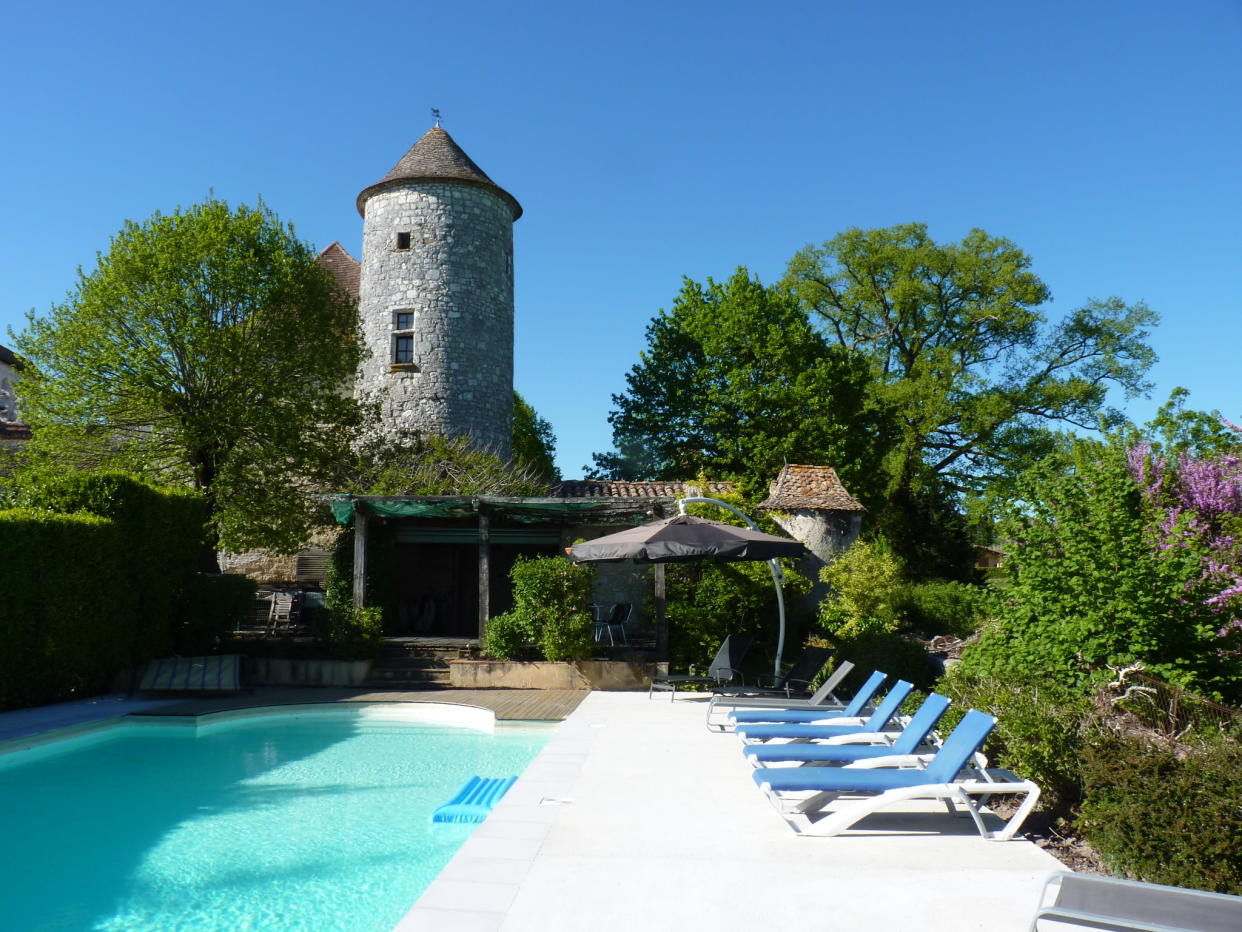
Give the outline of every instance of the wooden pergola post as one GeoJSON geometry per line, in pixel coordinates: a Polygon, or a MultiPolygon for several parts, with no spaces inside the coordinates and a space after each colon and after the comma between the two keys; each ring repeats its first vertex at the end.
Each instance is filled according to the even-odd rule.
{"type": "Polygon", "coordinates": [[[654,579],[653,592],[656,614],[656,647],[658,660],[667,660],[669,649],[669,633],[666,612],[666,588],[665,565],[657,562],[654,566],[654,579]]]}
{"type": "Polygon", "coordinates": [[[354,526],[353,583],[352,593],[354,606],[359,609],[365,608],[367,560],[367,541],[368,515],[356,500],[353,507],[354,526]]]}
{"type": "Polygon", "coordinates": [[[481,508],[478,512],[478,530],[479,534],[478,553],[478,637],[482,640],[485,636],[490,613],[490,522],[488,513],[481,508]]]}

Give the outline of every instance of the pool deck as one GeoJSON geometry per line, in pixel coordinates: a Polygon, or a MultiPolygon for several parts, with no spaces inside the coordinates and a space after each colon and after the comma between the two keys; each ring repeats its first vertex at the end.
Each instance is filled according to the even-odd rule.
{"type": "Polygon", "coordinates": [[[863,820],[859,830],[835,837],[796,836],[755,787],[735,736],[705,730],[702,701],[594,691],[572,712],[551,741],[402,921],[395,932],[522,932],[702,928],[797,930],[819,928],[843,932],[958,932],[1027,932],[1046,876],[1064,866],[1027,841],[993,842],[981,839],[968,818],[952,819],[939,803],[913,802],[863,820]]]}
{"type": "Polygon", "coordinates": [[[565,719],[553,738],[397,927],[396,932],[530,932],[698,928],[832,929],[836,932],[957,932],[1027,932],[1045,878],[1063,865],[1028,841],[990,842],[978,837],[970,820],[950,818],[940,804],[916,802],[869,818],[855,831],[833,838],[796,836],[755,788],[737,737],[705,730],[702,701],[636,693],[515,690],[449,690],[391,693],[325,689],[266,689],[252,694],[176,702],[107,697],[0,715],[0,741],[127,715],[194,715],[254,706],[349,701],[455,702],[491,708],[503,719],[565,719]]]}

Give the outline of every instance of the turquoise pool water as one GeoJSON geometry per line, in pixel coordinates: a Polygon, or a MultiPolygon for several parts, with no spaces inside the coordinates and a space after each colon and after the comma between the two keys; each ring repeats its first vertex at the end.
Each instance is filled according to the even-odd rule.
{"type": "Polygon", "coordinates": [[[380,708],[329,711],[242,719],[206,728],[151,726],[128,728],[54,748],[0,758],[0,890],[0,929],[119,932],[238,932],[242,930],[390,932],[475,826],[430,823],[430,810],[450,798],[470,775],[501,776],[521,773],[550,736],[550,725],[498,726],[493,730],[389,720],[380,708]]]}

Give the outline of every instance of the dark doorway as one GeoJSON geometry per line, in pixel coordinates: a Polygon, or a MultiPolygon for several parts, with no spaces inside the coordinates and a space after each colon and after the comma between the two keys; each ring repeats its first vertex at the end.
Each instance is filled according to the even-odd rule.
{"type": "Polygon", "coordinates": [[[395,612],[386,627],[389,636],[432,636],[473,638],[478,636],[478,548],[476,544],[432,543],[398,543],[394,549],[394,582],[395,612]]]}

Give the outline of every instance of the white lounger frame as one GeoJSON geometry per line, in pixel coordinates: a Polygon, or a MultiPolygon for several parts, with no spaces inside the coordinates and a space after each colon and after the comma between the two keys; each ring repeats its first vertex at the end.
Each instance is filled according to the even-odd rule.
{"type": "MultiPolygon", "coordinates": [[[[951,814],[961,816],[958,803],[972,819],[981,836],[987,840],[1002,841],[1012,839],[1039,800],[1041,790],[1033,781],[1021,780],[1009,771],[995,768],[964,771],[972,776],[949,783],[927,784],[891,789],[872,796],[859,796],[851,791],[825,791],[803,798],[783,797],[765,783],[760,785],[765,795],[785,820],[801,836],[832,836],[843,832],[868,815],[899,802],[914,799],[941,799],[951,814]],[[1000,794],[1025,794],[1025,798],[1017,810],[999,831],[989,832],[983,820],[981,811],[991,796],[1000,794]],[[851,797],[840,808],[824,817],[814,821],[809,817],[843,795],[851,797]]],[[[888,757],[850,764],[851,769],[890,766],[904,758],[888,757]]]]}

